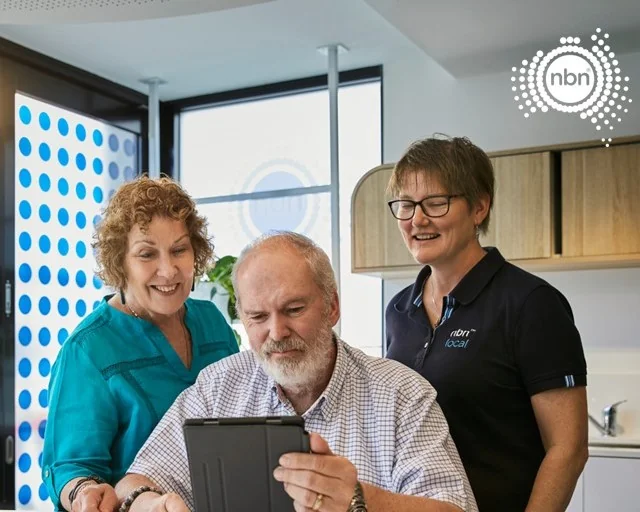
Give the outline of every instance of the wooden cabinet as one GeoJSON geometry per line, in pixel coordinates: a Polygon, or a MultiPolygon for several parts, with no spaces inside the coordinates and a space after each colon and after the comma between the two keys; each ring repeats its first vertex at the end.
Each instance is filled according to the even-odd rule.
{"type": "Polygon", "coordinates": [[[418,268],[417,264],[405,246],[395,218],[391,214],[387,204],[388,199],[385,192],[393,169],[393,165],[382,165],[371,170],[362,178],[356,186],[352,197],[352,272],[374,272],[411,267],[418,268]]]}
{"type": "Polygon", "coordinates": [[[594,256],[636,254],[640,253],[640,143],[616,146],[569,151],[562,152],[562,256],[594,256]]]}
{"type": "Polygon", "coordinates": [[[554,254],[553,233],[554,212],[552,198],[553,173],[552,156],[549,152],[491,158],[495,174],[495,198],[488,233],[480,238],[483,246],[497,246],[506,259],[513,260],[543,258],[550,258],[554,254]]]}

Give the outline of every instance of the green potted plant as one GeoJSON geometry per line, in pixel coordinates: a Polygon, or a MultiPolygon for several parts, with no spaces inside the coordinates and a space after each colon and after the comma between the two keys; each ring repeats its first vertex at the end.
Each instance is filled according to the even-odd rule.
{"type": "MultiPolygon", "coordinates": [[[[214,265],[208,268],[203,276],[203,280],[211,283],[210,300],[214,300],[215,295],[227,295],[226,312],[231,324],[238,319],[236,308],[236,298],[231,278],[233,266],[237,260],[237,256],[227,255],[220,258],[216,258],[214,265]]],[[[241,341],[240,337],[236,330],[232,328],[239,345],[241,341]]]]}

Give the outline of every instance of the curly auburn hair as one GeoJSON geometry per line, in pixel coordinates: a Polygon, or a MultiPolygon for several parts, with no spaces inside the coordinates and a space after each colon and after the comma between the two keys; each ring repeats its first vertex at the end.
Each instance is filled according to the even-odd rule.
{"type": "Polygon", "coordinates": [[[114,288],[125,288],[127,279],[124,268],[124,263],[129,233],[135,225],[139,225],[142,232],[146,231],[153,217],[160,216],[185,222],[194,252],[195,264],[195,276],[202,275],[213,258],[213,243],[207,232],[206,219],[197,213],[195,203],[179,184],[166,177],[155,179],[143,176],[121,186],[112,197],[103,212],[103,218],[96,228],[92,245],[98,265],[97,274],[104,283],[114,288]]]}

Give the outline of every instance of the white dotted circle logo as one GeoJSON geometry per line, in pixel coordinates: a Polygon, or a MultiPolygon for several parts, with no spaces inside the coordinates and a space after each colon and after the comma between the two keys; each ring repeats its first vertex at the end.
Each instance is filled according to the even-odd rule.
{"type": "MultiPolygon", "coordinates": [[[[579,113],[581,119],[588,120],[599,130],[606,128],[613,130],[615,122],[621,122],[623,115],[628,112],[627,106],[632,103],[629,93],[629,77],[621,75],[618,61],[608,42],[609,35],[598,28],[591,38],[593,45],[590,49],[580,46],[580,37],[560,37],[561,45],[547,53],[538,51],[531,61],[523,60],[520,67],[512,67],[512,90],[515,94],[514,99],[526,118],[537,111],[546,112],[550,109],[566,113],[579,113]]],[[[611,138],[601,138],[607,147],[611,138]]]]}

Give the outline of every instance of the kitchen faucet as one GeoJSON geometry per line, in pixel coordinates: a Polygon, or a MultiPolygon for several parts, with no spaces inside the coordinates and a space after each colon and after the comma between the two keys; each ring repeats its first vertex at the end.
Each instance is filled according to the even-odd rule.
{"type": "Polygon", "coordinates": [[[604,437],[613,437],[617,435],[618,427],[616,421],[617,411],[617,407],[628,400],[623,400],[604,407],[602,411],[603,425],[590,414],[588,415],[589,419],[604,437]]]}

